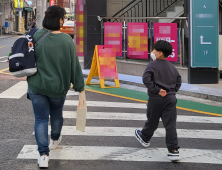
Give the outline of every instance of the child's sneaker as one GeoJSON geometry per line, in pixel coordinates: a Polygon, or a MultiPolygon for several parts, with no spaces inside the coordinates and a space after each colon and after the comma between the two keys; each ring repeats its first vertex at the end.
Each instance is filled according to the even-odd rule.
{"type": "Polygon", "coordinates": [[[56,149],[59,144],[60,143],[62,139],[62,135],[60,135],[59,139],[54,141],[54,139],[53,141],[50,137],[50,140],[49,149],[52,150],[56,149]]]}
{"type": "Polygon", "coordinates": [[[180,160],[179,151],[176,149],[173,150],[168,152],[167,156],[169,160],[173,161],[171,162],[176,162],[180,160]]]}
{"type": "Polygon", "coordinates": [[[41,155],[43,156],[39,156],[38,160],[37,164],[38,162],[39,168],[48,168],[49,156],[45,155],[41,155]]]}
{"type": "Polygon", "coordinates": [[[135,131],[135,136],[138,141],[143,145],[141,146],[148,147],[150,146],[150,142],[143,138],[142,135],[141,131],[137,129],[135,131]]]}

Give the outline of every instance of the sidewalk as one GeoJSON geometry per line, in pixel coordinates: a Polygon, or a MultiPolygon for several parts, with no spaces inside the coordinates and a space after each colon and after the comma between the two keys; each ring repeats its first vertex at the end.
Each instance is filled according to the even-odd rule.
{"type": "MultiPolygon", "coordinates": [[[[210,100],[222,102],[222,80],[220,80],[219,84],[194,84],[182,83],[182,85],[178,93],[179,94],[190,96],[198,98],[208,99],[210,100]]],[[[129,75],[123,74],[118,74],[120,83],[138,86],[140,87],[144,87],[142,80],[142,77],[129,75]]],[[[82,70],[85,77],[87,77],[89,73],[89,70],[85,69],[86,70],[82,70]]]]}
{"type": "Polygon", "coordinates": [[[14,35],[0,35],[0,39],[3,39],[12,37],[14,35]]]}
{"type": "Polygon", "coordinates": [[[10,38],[11,37],[16,36],[20,36],[25,35],[20,33],[21,32],[13,32],[13,34],[6,34],[0,35],[0,39],[10,38]]]}

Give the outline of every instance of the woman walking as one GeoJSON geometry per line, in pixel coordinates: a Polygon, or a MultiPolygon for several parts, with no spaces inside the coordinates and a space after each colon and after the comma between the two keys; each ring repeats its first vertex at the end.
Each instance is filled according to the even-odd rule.
{"type": "Polygon", "coordinates": [[[48,35],[35,49],[37,72],[36,74],[27,78],[28,84],[28,93],[32,102],[33,109],[35,117],[35,136],[38,147],[38,150],[40,155],[38,161],[39,167],[48,167],[49,155],[49,151],[56,148],[61,141],[62,138],[61,131],[63,124],[63,117],[62,112],[67,92],[68,92],[71,82],[73,85],[73,89],[81,93],[84,93],[84,80],[78,58],[76,55],[75,48],[73,41],[69,35],[60,32],[60,28],[63,26],[65,15],[66,14],[64,9],[56,5],[54,6],[50,6],[45,13],[45,16],[43,22],[43,28],[37,31],[34,36],[34,40],[36,41],[49,30],[53,32],[48,35]],[[49,117],[50,115],[51,131],[50,144],[48,144],[48,125],[49,117]]]}

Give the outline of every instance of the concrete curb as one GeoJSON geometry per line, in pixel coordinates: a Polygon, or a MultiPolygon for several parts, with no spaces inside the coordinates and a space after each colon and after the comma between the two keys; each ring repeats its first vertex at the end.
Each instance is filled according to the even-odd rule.
{"type": "Polygon", "coordinates": [[[19,32],[14,32],[11,34],[5,34],[0,36],[0,39],[12,38],[11,37],[20,35],[24,35],[26,34],[22,34],[19,32]],[[1,38],[1,36],[2,36],[2,37],[1,38]]]}
{"type": "Polygon", "coordinates": [[[218,96],[214,95],[201,93],[188,91],[183,90],[179,90],[178,93],[178,94],[194,97],[204,99],[215,101],[222,102],[222,96],[218,96]]]}
{"type": "Polygon", "coordinates": [[[2,36],[2,38],[0,35],[0,39],[2,39],[11,38],[13,35],[8,36],[10,35],[6,36],[2,36]]]}
{"type": "MultiPolygon", "coordinates": [[[[215,101],[222,102],[222,96],[219,96],[207,94],[195,92],[191,91],[179,90],[177,94],[188,96],[199,98],[204,99],[215,101]]],[[[144,87],[144,88],[146,87],[142,84],[131,82],[119,80],[120,83],[123,84],[131,85],[140,87],[144,87]]],[[[83,74],[86,79],[88,76],[87,74],[83,74]]],[[[96,77],[92,79],[97,79],[98,81],[98,78],[96,77]]]]}

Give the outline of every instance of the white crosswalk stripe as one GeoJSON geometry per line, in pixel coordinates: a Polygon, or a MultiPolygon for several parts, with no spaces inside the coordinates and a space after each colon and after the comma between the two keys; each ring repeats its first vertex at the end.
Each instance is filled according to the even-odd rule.
{"type": "MultiPolygon", "coordinates": [[[[103,119],[122,120],[139,120],[143,121],[147,119],[146,114],[144,113],[126,113],[108,112],[87,112],[87,119],[103,119]]],[[[222,123],[222,117],[212,117],[194,116],[190,116],[178,115],[177,118],[177,122],[203,123],[211,123],[215,124],[222,123]]],[[[76,112],[74,111],[63,111],[63,117],[66,118],[76,118],[76,112]]],[[[160,120],[161,122],[161,119],[160,120]]]]}
{"type": "MultiPolygon", "coordinates": [[[[133,124],[132,127],[124,127],[121,124],[122,121],[132,122],[133,121],[146,121],[146,104],[141,103],[125,102],[89,101],[87,103],[88,108],[87,121],[97,122],[101,122],[105,120],[111,120],[108,122],[116,122],[112,127],[108,126],[104,126],[93,125],[87,126],[85,132],[76,131],[75,125],[71,126],[64,125],[62,130],[63,140],[72,139],[77,137],[91,137],[98,138],[102,137],[123,138],[130,138],[134,137],[136,127],[133,124]],[[123,108],[132,109],[136,110],[140,108],[139,112],[131,113],[124,113],[123,108]],[[91,108],[103,108],[103,112],[92,111],[91,108]],[[111,111],[114,107],[116,112],[111,111]],[[115,126],[119,123],[119,127],[115,126]]],[[[123,146],[125,147],[115,146],[104,146],[104,143],[101,143],[96,146],[87,146],[83,142],[81,146],[75,146],[75,143],[67,145],[62,145],[57,149],[50,152],[50,159],[61,160],[81,160],[85,161],[92,160],[128,161],[134,162],[138,161],[155,162],[171,162],[166,158],[167,148],[153,148],[151,140],[151,147],[145,149],[137,146],[133,147],[123,146]]],[[[222,131],[220,130],[209,129],[205,130],[197,129],[188,126],[193,124],[213,126],[219,126],[222,122],[222,117],[200,116],[181,115],[179,114],[177,118],[177,124],[184,123],[190,123],[183,129],[177,129],[178,138],[185,139],[216,140],[222,140],[222,131]]],[[[221,149],[212,150],[209,145],[209,149],[193,148],[181,148],[180,151],[181,162],[185,162],[205,164],[222,164],[222,153],[221,149]]],[[[20,99],[27,91],[27,84],[25,81],[21,81],[0,94],[0,98],[20,99]]],[[[19,159],[37,159],[39,154],[36,145],[24,145],[17,157],[19,159]]],[[[76,118],[76,111],[72,110],[74,107],[65,107],[63,114],[65,120],[72,120],[76,118]]],[[[155,132],[153,138],[161,138],[165,140],[165,128],[158,128],[155,132]]],[[[71,101],[70,98],[65,101],[65,106],[78,106],[78,97],[71,101]]],[[[67,95],[76,97],[75,96],[79,95],[77,92],[69,91],[67,95]]],[[[51,129],[49,125],[49,134],[51,129]]]]}
{"type": "Polygon", "coordinates": [[[0,63],[4,63],[8,61],[7,57],[8,59],[8,56],[3,56],[1,57],[0,58],[0,63]]]}
{"type": "Polygon", "coordinates": [[[0,59],[5,58],[7,58],[7,56],[4,56],[0,57],[0,59]]]}
{"type": "Polygon", "coordinates": [[[1,62],[0,60],[1,63],[5,63],[9,60],[3,60],[1,62]]]}
{"type": "Polygon", "coordinates": [[[20,82],[11,87],[5,91],[1,93],[0,94],[0,98],[9,98],[18,99],[22,97],[26,92],[27,94],[27,82],[25,81],[20,81],[20,82]]]}
{"type": "MultiPolygon", "coordinates": [[[[28,86],[26,81],[21,81],[18,83],[6,90],[1,93],[0,94],[0,98],[6,98],[15,99],[19,99],[27,93],[28,86]]],[[[79,93],[74,91],[70,91],[72,90],[68,91],[67,95],[70,96],[74,96],[79,95],[79,93]]]]}
{"type": "MultiPolygon", "coordinates": [[[[116,102],[112,102],[96,101],[87,101],[87,106],[96,107],[107,107],[122,108],[135,108],[146,109],[147,107],[145,103],[144,104],[136,103],[128,103],[116,102]]],[[[66,100],[64,105],[67,106],[76,106],[78,105],[78,101],[76,100],[77,101],[70,100],[66,100]]]]}
{"type": "MultiPolygon", "coordinates": [[[[127,137],[134,136],[135,129],[139,129],[142,127],[136,127],[138,128],[132,127],[134,128],[128,127],[92,127],[94,126],[86,127],[86,128],[85,132],[76,131],[76,127],[74,126],[63,126],[62,133],[64,135],[72,136],[74,135],[93,136],[123,136],[127,137]]],[[[206,130],[186,129],[177,129],[178,137],[181,138],[190,138],[209,139],[222,139],[222,131],[220,130],[206,130]]],[[[161,128],[158,128],[155,132],[153,137],[165,137],[165,129],[161,128]]],[[[49,135],[51,131],[50,125],[49,128],[49,135]]]]}
{"type": "MultiPolygon", "coordinates": [[[[50,159],[63,160],[102,160],[125,161],[141,161],[150,162],[148,161],[157,162],[170,162],[165,155],[167,150],[164,148],[156,148],[142,149],[127,147],[120,147],[86,146],[61,146],[56,150],[52,150],[50,155],[50,159]]],[[[181,149],[180,158],[181,156],[181,162],[203,163],[218,164],[222,164],[221,158],[222,156],[222,150],[215,150],[185,149],[181,149]]],[[[17,158],[20,159],[37,159],[39,154],[37,150],[37,145],[25,145],[21,151],[17,158]]]]}

